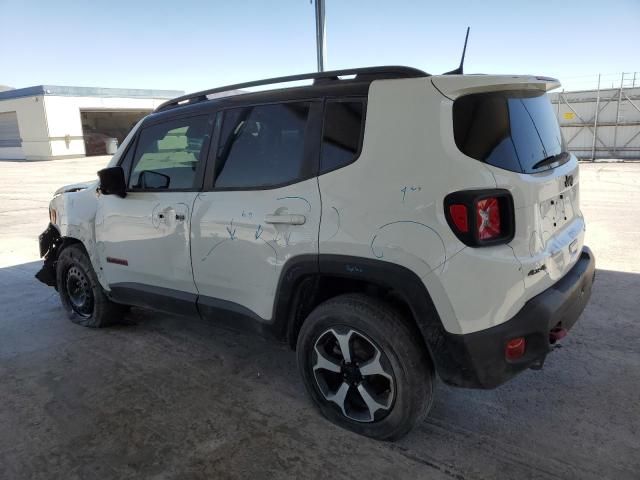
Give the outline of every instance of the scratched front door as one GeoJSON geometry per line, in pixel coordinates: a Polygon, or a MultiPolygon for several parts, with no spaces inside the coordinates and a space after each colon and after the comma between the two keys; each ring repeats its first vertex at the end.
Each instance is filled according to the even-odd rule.
{"type": "Polygon", "coordinates": [[[316,179],[312,178],[281,188],[268,190],[204,192],[197,196],[192,219],[192,260],[194,276],[202,302],[223,300],[248,309],[266,321],[271,319],[275,292],[283,265],[293,256],[318,253],[318,236],[320,216],[320,201],[316,179]]]}

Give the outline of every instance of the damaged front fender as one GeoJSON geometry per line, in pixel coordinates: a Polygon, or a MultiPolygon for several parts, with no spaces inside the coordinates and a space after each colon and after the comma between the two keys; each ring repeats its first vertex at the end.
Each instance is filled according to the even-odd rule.
{"type": "Polygon", "coordinates": [[[49,286],[57,287],[56,276],[56,266],[59,250],[63,242],[60,233],[54,225],[49,224],[48,228],[39,236],[39,240],[40,256],[44,258],[44,264],[40,271],[37,272],[35,276],[41,282],[49,286]]]}

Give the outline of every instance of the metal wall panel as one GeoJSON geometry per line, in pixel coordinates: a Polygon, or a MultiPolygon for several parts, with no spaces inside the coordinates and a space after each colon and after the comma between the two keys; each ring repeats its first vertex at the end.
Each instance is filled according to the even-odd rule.
{"type": "Polygon", "coordinates": [[[609,89],[551,93],[550,97],[555,110],[569,150],[581,159],[640,159],[640,88],[627,88],[621,84],[620,88],[609,89]]]}

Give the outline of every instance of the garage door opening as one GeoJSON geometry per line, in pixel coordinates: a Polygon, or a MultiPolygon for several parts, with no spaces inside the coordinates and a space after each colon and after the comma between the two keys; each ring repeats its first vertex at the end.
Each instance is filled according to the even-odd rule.
{"type": "Polygon", "coordinates": [[[110,145],[114,145],[113,139],[117,139],[117,145],[121,144],[124,139],[133,126],[142,118],[150,113],[152,110],[129,110],[125,111],[121,110],[115,111],[101,110],[97,111],[81,110],[81,117],[83,133],[85,145],[85,151],[87,156],[103,155],[114,153],[110,150],[110,145]]]}
{"type": "Polygon", "coordinates": [[[0,159],[8,159],[13,160],[24,159],[24,154],[22,148],[22,140],[20,134],[16,112],[14,111],[0,113],[0,159]]]}

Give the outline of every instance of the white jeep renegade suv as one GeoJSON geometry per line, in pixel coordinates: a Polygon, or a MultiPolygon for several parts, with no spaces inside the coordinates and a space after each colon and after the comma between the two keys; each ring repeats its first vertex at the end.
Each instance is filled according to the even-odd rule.
{"type": "Polygon", "coordinates": [[[57,289],[73,322],[97,328],[117,321],[128,304],[225,322],[289,342],[296,349],[300,372],[311,399],[328,419],[358,433],[381,439],[397,439],[426,416],[432,401],[435,373],[449,385],[492,389],[529,367],[540,368],[551,347],[577,320],[590,296],[595,269],[593,254],[583,244],[585,225],[579,206],[578,161],[567,150],[545,91],[560,85],[552,78],[524,76],[453,75],[433,76],[407,67],[379,67],[278,78],[206,91],[168,101],[134,127],[97,181],[59,189],[50,205],[50,227],[39,237],[44,266],[36,277],[57,289]],[[210,99],[208,95],[236,89],[312,78],[314,84],[210,99]]]}

